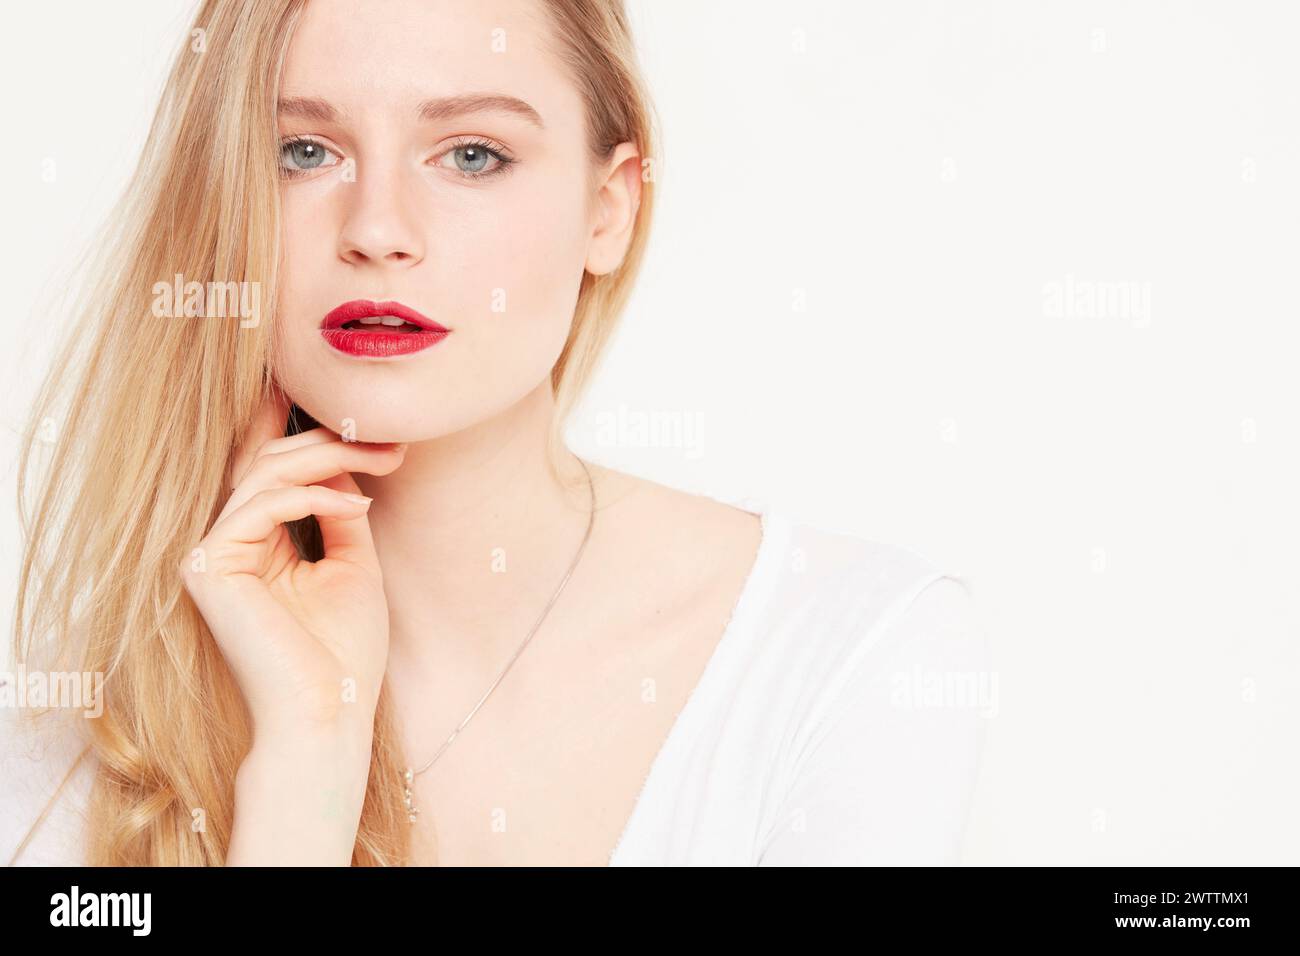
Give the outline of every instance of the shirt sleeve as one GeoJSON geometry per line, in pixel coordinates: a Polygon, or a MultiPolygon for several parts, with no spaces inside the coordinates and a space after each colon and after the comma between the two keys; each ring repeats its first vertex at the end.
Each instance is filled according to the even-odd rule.
{"type": "Polygon", "coordinates": [[[957,863],[984,744],[988,719],[996,713],[996,679],[990,671],[987,640],[967,586],[956,577],[940,576],[928,582],[858,660],[821,729],[797,763],[792,780],[756,864],[763,866],[854,865],[952,865],[957,863]]]}

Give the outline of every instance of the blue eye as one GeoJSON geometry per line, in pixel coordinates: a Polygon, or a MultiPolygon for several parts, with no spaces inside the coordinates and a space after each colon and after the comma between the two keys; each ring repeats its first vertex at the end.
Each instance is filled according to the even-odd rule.
{"type": "Polygon", "coordinates": [[[464,172],[475,174],[480,173],[492,157],[486,150],[479,147],[469,146],[467,147],[459,147],[452,151],[457,166],[464,172]]]}
{"type": "Polygon", "coordinates": [[[516,161],[505,154],[503,150],[485,141],[473,140],[458,143],[442,155],[444,160],[450,157],[452,164],[440,163],[443,167],[455,170],[468,179],[479,179],[494,176],[506,171],[516,161]]]}
{"type": "Polygon", "coordinates": [[[297,137],[281,142],[280,169],[283,174],[290,177],[304,174],[318,168],[334,165],[334,162],[327,162],[327,157],[337,157],[321,143],[304,137],[297,137]]]}
{"type": "MultiPolygon", "coordinates": [[[[464,179],[485,179],[505,172],[517,161],[505,153],[504,149],[486,141],[473,140],[458,143],[443,153],[438,165],[459,172],[464,179]]],[[[297,136],[281,141],[280,170],[285,178],[299,177],[315,170],[335,165],[342,159],[317,140],[306,137],[297,136]]]]}

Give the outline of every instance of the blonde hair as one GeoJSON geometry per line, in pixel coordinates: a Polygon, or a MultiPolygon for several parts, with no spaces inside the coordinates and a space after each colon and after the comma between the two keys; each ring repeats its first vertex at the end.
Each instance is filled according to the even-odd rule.
{"type": "MultiPolygon", "coordinates": [[[[272,382],[270,321],[245,329],[237,322],[151,320],[152,288],[178,273],[197,282],[255,282],[272,291],[261,312],[274,319],[279,226],[275,106],[284,56],[305,0],[205,0],[173,65],[137,169],[98,248],[77,327],[94,334],[72,337],[43,383],[23,438],[18,471],[18,507],[25,541],[14,613],[14,660],[62,672],[103,674],[102,716],[88,722],[87,754],[96,757],[84,851],[89,865],[223,865],[233,823],[235,775],[251,743],[251,723],[241,693],[201,615],[184,592],[177,568],[223,507],[229,460],[272,382]],[[38,487],[34,509],[27,506],[31,485],[38,487]],[[60,432],[52,444],[47,432],[56,421],[60,432]],[[205,825],[193,827],[199,808],[205,825]]],[[[658,132],[621,0],[542,0],[553,28],[557,53],[585,98],[591,156],[600,161],[620,142],[635,142],[642,158],[656,159],[658,132]]],[[[619,268],[605,276],[583,275],[569,336],[550,377],[557,407],[549,443],[561,448],[564,423],[588,383],[630,293],[649,237],[654,178],[643,176],[633,239],[619,268]]],[[[410,835],[398,770],[405,765],[386,688],[379,696],[368,786],[352,859],[354,865],[402,865],[409,862],[410,835]]],[[[294,525],[294,539],[311,559],[313,518],[294,525]]]]}

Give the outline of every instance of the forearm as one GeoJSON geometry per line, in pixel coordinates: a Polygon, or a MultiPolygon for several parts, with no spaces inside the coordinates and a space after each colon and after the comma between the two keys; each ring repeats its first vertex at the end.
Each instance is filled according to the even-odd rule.
{"type": "Polygon", "coordinates": [[[350,866],[368,779],[371,739],[348,734],[314,736],[302,734],[254,744],[238,771],[235,790],[236,800],[234,823],[226,863],[231,866],[350,866]]]}

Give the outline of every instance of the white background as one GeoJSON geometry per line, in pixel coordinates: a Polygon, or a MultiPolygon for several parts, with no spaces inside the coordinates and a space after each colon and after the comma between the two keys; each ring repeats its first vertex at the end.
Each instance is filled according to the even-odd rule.
{"type": "MultiPolygon", "coordinates": [[[[656,234],[637,297],[572,433],[574,449],[609,465],[728,500],[766,502],[808,522],[909,546],[970,580],[993,642],[998,698],[964,860],[970,863],[1201,864],[1300,863],[1300,748],[1299,553],[1300,389],[1295,374],[1300,205],[1300,17],[1293,3],[628,0],[666,136],[656,234]],[[1148,311],[1053,309],[1052,290],[1126,284],[1149,295],[1148,311]],[[651,414],[685,429],[641,441],[631,425],[651,414]]],[[[63,2],[10,4],[0,45],[8,140],[0,155],[3,204],[3,489],[11,502],[15,437],[56,329],[43,309],[126,178],[158,96],[168,54],[189,24],[189,2],[63,2]]],[[[19,539],[12,504],[0,524],[0,578],[14,581],[19,539]]]]}

